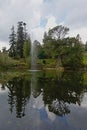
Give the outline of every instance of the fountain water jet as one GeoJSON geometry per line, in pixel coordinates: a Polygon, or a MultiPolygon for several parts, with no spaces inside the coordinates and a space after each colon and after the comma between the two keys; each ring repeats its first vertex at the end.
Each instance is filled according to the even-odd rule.
{"type": "Polygon", "coordinates": [[[29,71],[38,71],[37,66],[37,53],[36,42],[35,40],[32,44],[31,42],[31,70],[29,71]]]}

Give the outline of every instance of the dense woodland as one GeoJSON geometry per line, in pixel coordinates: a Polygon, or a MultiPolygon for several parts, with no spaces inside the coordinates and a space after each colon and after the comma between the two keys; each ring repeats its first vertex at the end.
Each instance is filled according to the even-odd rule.
{"type": "MultiPolygon", "coordinates": [[[[74,69],[72,70],[80,69],[85,66],[86,66],[86,60],[85,62],[86,57],[87,45],[87,41],[86,44],[84,44],[82,42],[79,34],[78,33],[76,37],[70,37],[66,35],[69,33],[69,28],[61,25],[60,25],[48,30],[48,32],[44,32],[43,41],[43,43],[38,42],[40,41],[35,40],[33,43],[33,44],[35,48],[35,53],[37,61],[36,61],[39,66],[46,67],[55,68],[62,67],[68,69],[74,69]]],[[[32,43],[31,38],[27,30],[27,24],[22,21],[21,21],[17,23],[17,30],[16,32],[14,26],[12,26],[10,35],[9,36],[9,43],[10,47],[7,51],[5,47],[3,47],[2,51],[0,54],[0,66],[3,68],[7,68],[21,66],[25,66],[30,67],[31,57],[31,47],[32,43]]]]}

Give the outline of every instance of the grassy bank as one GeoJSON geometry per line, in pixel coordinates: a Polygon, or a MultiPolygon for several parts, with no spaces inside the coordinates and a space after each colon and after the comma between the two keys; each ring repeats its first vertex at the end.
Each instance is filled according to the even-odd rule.
{"type": "MultiPolygon", "coordinates": [[[[63,67],[61,63],[58,63],[60,62],[56,59],[39,59],[38,61],[38,65],[39,63],[42,67],[43,65],[43,68],[58,68],[63,67]]],[[[87,54],[86,51],[83,55],[83,59],[82,63],[84,67],[87,67],[87,54]]]]}
{"type": "Polygon", "coordinates": [[[13,69],[27,69],[29,66],[25,61],[24,59],[13,59],[9,57],[7,53],[0,53],[0,71],[4,70],[3,71],[5,70],[6,71],[10,69],[12,70],[13,69]]]}
{"type": "MultiPolygon", "coordinates": [[[[30,68],[30,62],[29,61],[27,62],[26,63],[25,59],[13,59],[9,57],[6,53],[1,53],[0,56],[0,71],[5,70],[6,71],[11,69],[12,70],[16,69],[17,70],[22,70],[20,69],[24,70],[22,69],[26,70],[30,68]]],[[[41,69],[46,68],[52,68],[50,69],[55,68],[57,68],[55,69],[62,67],[62,64],[59,64],[59,61],[56,59],[38,59],[37,63],[37,67],[41,69]]],[[[83,56],[83,66],[87,67],[87,53],[84,53],[83,56]]]]}

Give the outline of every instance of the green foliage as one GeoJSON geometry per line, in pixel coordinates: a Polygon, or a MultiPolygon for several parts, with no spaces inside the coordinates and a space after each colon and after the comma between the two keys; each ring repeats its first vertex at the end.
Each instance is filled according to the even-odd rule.
{"type": "Polygon", "coordinates": [[[45,43],[43,47],[44,47],[44,51],[46,58],[52,58],[52,46],[53,44],[49,41],[48,43],[47,41],[46,45],[45,43]],[[51,44],[52,44],[52,45],[51,45],[51,44]]]}
{"type": "Polygon", "coordinates": [[[27,65],[30,69],[30,55],[31,47],[31,43],[30,39],[27,39],[24,44],[23,50],[23,54],[27,65]]]}
{"type": "Polygon", "coordinates": [[[39,59],[38,62],[40,64],[45,68],[56,68],[57,60],[51,58],[49,59],[39,59]]]}
{"type": "Polygon", "coordinates": [[[44,36],[43,40],[44,44],[43,43],[43,48],[47,57],[46,58],[58,59],[58,61],[60,61],[62,66],[65,67],[69,67],[71,69],[78,69],[82,67],[82,62],[83,64],[82,60],[83,54],[83,46],[81,42],[81,39],[79,33],[76,37],[75,39],[75,37],[71,37],[70,39],[70,37],[64,38],[67,33],[70,30],[66,27],[62,26],[57,26],[52,29],[47,32],[49,33],[45,33],[44,36]]]}
{"type": "Polygon", "coordinates": [[[30,54],[31,43],[30,39],[27,39],[24,44],[23,51],[23,53],[26,60],[27,56],[28,58],[30,54]]]}
{"type": "Polygon", "coordinates": [[[85,50],[87,53],[87,40],[85,46],[85,50]]]}
{"type": "Polygon", "coordinates": [[[11,33],[9,37],[9,42],[10,46],[9,51],[9,56],[15,58],[16,56],[16,34],[14,30],[14,26],[12,26],[11,31],[11,33]]]}
{"type": "Polygon", "coordinates": [[[17,55],[21,58],[23,58],[23,51],[24,41],[25,43],[24,38],[23,26],[23,22],[21,21],[22,22],[18,22],[17,35],[17,48],[16,46],[17,51],[17,55]]]}
{"type": "Polygon", "coordinates": [[[3,69],[1,68],[5,69],[9,68],[13,66],[14,66],[14,64],[13,60],[9,57],[7,53],[0,53],[0,68],[3,69]]]}
{"type": "Polygon", "coordinates": [[[38,54],[38,58],[40,59],[44,59],[47,58],[47,54],[46,56],[45,51],[43,48],[41,48],[38,54]]]}
{"type": "Polygon", "coordinates": [[[65,46],[65,50],[63,54],[61,56],[62,63],[64,67],[69,67],[71,69],[78,69],[82,67],[83,61],[83,51],[81,42],[77,39],[75,38],[69,38],[68,41],[68,46],[65,46]]]}
{"type": "Polygon", "coordinates": [[[20,70],[20,69],[24,70],[22,69],[28,68],[23,59],[15,60],[10,57],[9,57],[7,52],[3,52],[1,53],[0,54],[0,70],[5,70],[10,69],[11,70],[16,69],[20,70]]]}
{"type": "MultiPolygon", "coordinates": [[[[33,55],[34,59],[31,60],[32,61],[38,62],[38,59],[42,59],[41,62],[42,60],[41,64],[42,64],[46,67],[54,67],[61,66],[72,69],[77,69],[82,67],[83,61],[83,46],[81,42],[81,39],[79,34],[75,37],[65,37],[67,34],[69,30],[70,29],[64,26],[60,25],[51,29],[47,32],[44,33],[43,44],[41,45],[36,39],[33,44],[33,48],[35,50],[32,55],[33,55]],[[47,62],[49,61],[50,58],[51,60],[51,62],[47,62]],[[52,61],[53,59],[53,63],[52,61]],[[54,61],[55,59],[55,63],[54,61]]],[[[12,27],[10,37],[10,44],[9,55],[14,58],[15,57],[20,59],[21,58],[25,58],[27,65],[31,64],[30,63],[30,51],[32,52],[33,50],[31,51],[31,42],[30,38],[27,33],[26,30],[26,23],[23,22],[23,21],[19,21],[21,22],[18,22],[17,30],[17,34],[15,33],[14,28],[15,27],[12,27]]],[[[85,46],[85,51],[86,49],[86,44],[85,46]]]]}
{"type": "Polygon", "coordinates": [[[86,65],[87,65],[87,52],[84,52],[83,55],[83,64],[86,65]]]}
{"type": "Polygon", "coordinates": [[[45,59],[47,57],[45,53],[45,50],[41,44],[36,40],[35,40],[33,44],[33,47],[35,51],[34,54],[36,59],[45,59]]]}
{"type": "Polygon", "coordinates": [[[49,58],[58,58],[58,57],[60,54],[61,53],[63,40],[61,39],[64,39],[65,36],[69,30],[70,29],[61,25],[59,26],[57,26],[49,30],[47,34],[45,31],[43,41],[44,43],[43,48],[44,46],[45,53],[48,59],[49,58]]]}
{"type": "Polygon", "coordinates": [[[23,55],[24,57],[23,53],[23,49],[25,41],[27,40],[29,36],[28,35],[26,31],[26,23],[22,22],[24,21],[19,21],[21,22],[18,22],[17,29],[17,33],[15,33],[14,28],[14,26],[12,26],[11,31],[11,33],[9,37],[9,42],[10,46],[9,51],[9,56],[15,58],[24,58],[23,55]]]}
{"type": "Polygon", "coordinates": [[[69,30],[70,29],[61,25],[60,25],[58,26],[57,26],[49,30],[48,35],[53,39],[57,39],[55,40],[62,39],[63,39],[68,32],[69,30]]]}

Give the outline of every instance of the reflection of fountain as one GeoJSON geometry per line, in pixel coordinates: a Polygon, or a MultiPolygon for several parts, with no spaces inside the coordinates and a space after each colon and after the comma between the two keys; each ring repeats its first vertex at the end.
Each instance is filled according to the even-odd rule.
{"type": "MultiPolygon", "coordinates": [[[[35,93],[35,88],[37,85],[37,84],[36,71],[35,72],[32,70],[30,70],[34,72],[33,74],[32,72],[31,83],[31,93],[34,97],[35,93]]],[[[36,97],[36,96],[35,95],[35,97],[36,97]]]]}

